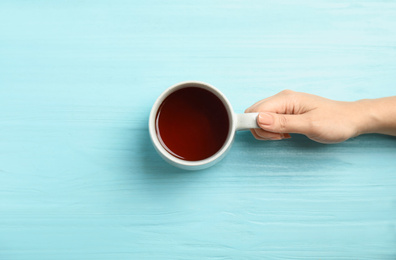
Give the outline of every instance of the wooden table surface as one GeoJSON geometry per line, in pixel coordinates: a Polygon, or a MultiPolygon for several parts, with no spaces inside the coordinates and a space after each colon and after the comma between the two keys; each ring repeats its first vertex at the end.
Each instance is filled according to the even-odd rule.
{"type": "Polygon", "coordinates": [[[378,135],[364,135],[336,145],[319,144],[299,135],[284,141],[258,142],[247,132],[238,133],[232,149],[225,159],[211,169],[195,172],[185,172],[169,165],[156,154],[148,135],[148,114],[156,98],[169,86],[184,80],[200,80],[216,86],[228,97],[236,112],[241,112],[255,102],[287,88],[345,101],[396,95],[396,1],[366,1],[263,1],[259,0],[203,1],[120,0],[108,1],[45,1],[2,0],[0,4],[0,259],[277,259],[396,259],[396,138],[378,135]]]}

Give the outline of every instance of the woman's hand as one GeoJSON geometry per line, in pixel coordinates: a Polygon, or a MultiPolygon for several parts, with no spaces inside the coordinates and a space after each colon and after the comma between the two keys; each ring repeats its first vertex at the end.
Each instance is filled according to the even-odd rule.
{"type": "Polygon", "coordinates": [[[352,137],[365,133],[380,133],[396,135],[396,97],[392,97],[374,100],[362,100],[354,102],[346,102],[336,101],[310,94],[285,90],[271,97],[261,100],[250,107],[244,112],[260,112],[257,121],[261,129],[251,129],[252,133],[258,140],[277,140],[290,138],[289,133],[296,133],[303,134],[315,141],[323,143],[335,143],[344,141],[352,137]],[[392,117],[389,120],[389,111],[383,111],[384,102],[392,107],[391,112],[392,117]],[[378,116],[385,113],[384,118],[378,116]]]}

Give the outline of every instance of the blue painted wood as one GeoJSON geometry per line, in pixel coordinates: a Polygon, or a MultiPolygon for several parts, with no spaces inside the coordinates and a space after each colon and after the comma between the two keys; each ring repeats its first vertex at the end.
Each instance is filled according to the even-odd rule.
{"type": "Polygon", "coordinates": [[[352,100],[395,95],[396,69],[396,4],[391,1],[240,1],[55,1],[0,1],[0,259],[313,259],[396,259],[396,138],[378,135],[362,136],[337,145],[318,144],[295,134],[292,139],[278,142],[257,142],[248,132],[238,133],[232,150],[222,162],[210,169],[198,172],[184,172],[166,164],[154,151],[148,137],[147,120],[151,105],[166,87],[183,80],[200,80],[213,84],[225,93],[238,113],[256,101],[286,88],[312,93],[339,100],[352,100]]]}

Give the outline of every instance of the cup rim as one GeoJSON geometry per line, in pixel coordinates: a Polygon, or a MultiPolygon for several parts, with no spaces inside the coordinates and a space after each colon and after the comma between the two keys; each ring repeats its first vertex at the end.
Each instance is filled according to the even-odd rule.
{"type": "Polygon", "coordinates": [[[165,159],[171,162],[175,165],[183,168],[203,166],[207,165],[208,167],[212,165],[216,160],[220,159],[224,155],[231,145],[234,139],[236,126],[235,117],[231,104],[222,92],[213,86],[207,83],[199,81],[184,81],[173,85],[162,92],[155,102],[151,110],[149,118],[149,129],[150,137],[156,149],[161,156],[165,159]],[[172,155],[164,148],[158,139],[156,132],[155,121],[158,109],[166,97],[167,97],[172,93],[188,86],[198,87],[209,91],[217,96],[221,100],[227,111],[229,118],[229,131],[226,140],[223,145],[216,153],[209,157],[202,160],[194,161],[183,160],[172,155]]]}

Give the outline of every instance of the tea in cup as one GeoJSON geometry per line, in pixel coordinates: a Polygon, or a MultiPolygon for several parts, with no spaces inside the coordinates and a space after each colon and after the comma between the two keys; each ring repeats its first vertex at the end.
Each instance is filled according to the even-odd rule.
{"type": "Polygon", "coordinates": [[[154,104],[151,111],[149,119],[149,130],[151,139],[158,153],[169,163],[182,169],[195,170],[203,169],[213,165],[222,159],[230,148],[237,130],[246,130],[252,128],[258,128],[256,121],[258,113],[253,113],[235,114],[227,98],[216,88],[206,83],[195,81],[186,81],[174,85],[163,92],[154,104]]]}

